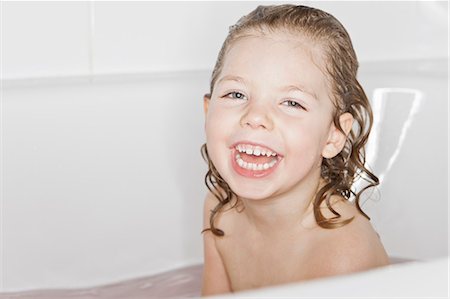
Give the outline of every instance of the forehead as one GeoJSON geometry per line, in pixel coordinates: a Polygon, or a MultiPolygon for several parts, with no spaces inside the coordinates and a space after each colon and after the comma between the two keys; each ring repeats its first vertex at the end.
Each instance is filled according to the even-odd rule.
{"type": "Polygon", "coordinates": [[[254,83],[269,87],[269,86],[288,85],[292,84],[301,86],[308,90],[313,91],[317,96],[322,97],[327,95],[327,81],[323,71],[324,67],[323,51],[319,46],[305,38],[294,36],[291,33],[279,33],[266,34],[250,34],[239,38],[233,42],[225,55],[224,63],[218,81],[227,76],[239,76],[254,83]]]}

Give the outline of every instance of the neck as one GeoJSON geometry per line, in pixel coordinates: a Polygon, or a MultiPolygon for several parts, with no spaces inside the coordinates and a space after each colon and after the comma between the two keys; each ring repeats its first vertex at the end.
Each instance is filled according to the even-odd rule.
{"type": "Polygon", "coordinates": [[[306,228],[304,224],[307,219],[314,217],[313,212],[313,206],[314,198],[318,190],[324,186],[325,182],[321,179],[320,175],[308,182],[303,182],[289,191],[267,198],[260,200],[256,200],[241,198],[245,208],[244,213],[251,225],[257,232],[267,236],[282,235],[286,232],[295,232],[306,228]]]}

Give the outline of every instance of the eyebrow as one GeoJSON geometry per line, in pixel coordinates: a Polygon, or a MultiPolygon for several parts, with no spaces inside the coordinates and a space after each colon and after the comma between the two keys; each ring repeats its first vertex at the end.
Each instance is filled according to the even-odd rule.
{"type": "Polygon", "coordinates": [[[225,76],[220,79],[219,79],[217,83],[219,83],[225,81],[236,81],[241,83],[245,83],[245,79],[241,78],[243,77],[231,75],[227,75],[225,76]]]}
{"type": "Polygon", "coordinates": [[[288,91],[297,90],[310,95],[316,100],[319,100],[319,98],[315,92],[311,90],[307,89],[302,86],[292,85],[290,85],[285,87],[281,90],[288,91]]]}
{"type": "MultiPolygon", "coordinates": [[[[312,96],[315,100],[319,100],[317,94],[313,91],[306,88],[301,85],[295,85],[291,84],[283,87],[279,90],[286,91],[293,91],[297,90],[301,92],[306,93],[312,96]]],[[[217,81],[217,85],[218,84],[225,81],[234,81],[245,84],[246,80],[243,78],[239,76],[231,75],[226,75],[221,78],[217,81]]]]}

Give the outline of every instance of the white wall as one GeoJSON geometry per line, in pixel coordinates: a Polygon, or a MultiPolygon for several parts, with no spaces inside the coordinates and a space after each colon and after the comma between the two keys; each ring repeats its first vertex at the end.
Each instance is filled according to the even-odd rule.
{"type": "MultiPolygon", "coordinates": [[[[2,74],[4,79],[50,76],[65,76],[112,73],[211,69],[229,26],[235,23],[239,18],[262,2],[139,2],[3,2],[2,25],[2,74]]],[[[447,57],[447,2],[307,2],[299,2],[327,10],[338,18],[349,31],[360,60],[367,61],[437,57],[447,57]]]]}
{"type": "MultiPolygon", "coordinates": [[[[2,2],[2,94],[1,222],[2,226],[1,291],[41,288],[82,287],[150,274],[167,268],[202,261],[201,211],[204,192],[203,177],[206,169],[198,151],[204,140],[203,129],[202,95],[209,89],[208,81],[214,62],[229,25],[261,3],[189,2],[154,3],[148,2],[2,2]]],[[[426,103],[413,124],[398,161],[382,191],[385,198],[400,198],[401,201],[385,201],[371,208],[375,224],[390,254],[427,259],[446,253],[446,209],[435,208],[447,204],[447,108],[446,96],[448,73],[442,66],[448,61],[447,20],[439,7],[447,4],[430,2],[315,2],[310,4],[329,11],[342,21],[349,31],[361,62],[361,79],[369,95],[377,88],[387,86],[417,88],[426,91],[426,103]],[[396,219],[401,206],[407,205],[409,198],[424,198],[428,196],[436,201],[415,200],[404,215],[409,218],[418,217],[417,210],[433,221],[396,219]],[[430,131],[437,132],[441,139],[433,139],[430,131]],[[431,191],[420,186],[435,185],[431,191]],[[430,154],[441,158],[428,161],[430,154]]]]}

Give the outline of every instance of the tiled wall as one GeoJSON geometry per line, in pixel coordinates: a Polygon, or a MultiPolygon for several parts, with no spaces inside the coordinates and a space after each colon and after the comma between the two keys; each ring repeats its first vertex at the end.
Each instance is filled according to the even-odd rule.
{"type": "MultiPolygon", "coordinates": [[[[273,2],[110,2],[56,2],[37,2],[2,2],[2,79],[102,74],[107,73],[124,73],[211,69],[227,32],[228,27],[259,4],[269,4],[273,2]]],[[[360,60],[366,61],[445,57],[447,53],[447,1],[411,2],[324,2],[306,1],[301,3],[321,8],[336,16],[349,31],[360,60]]]]}

